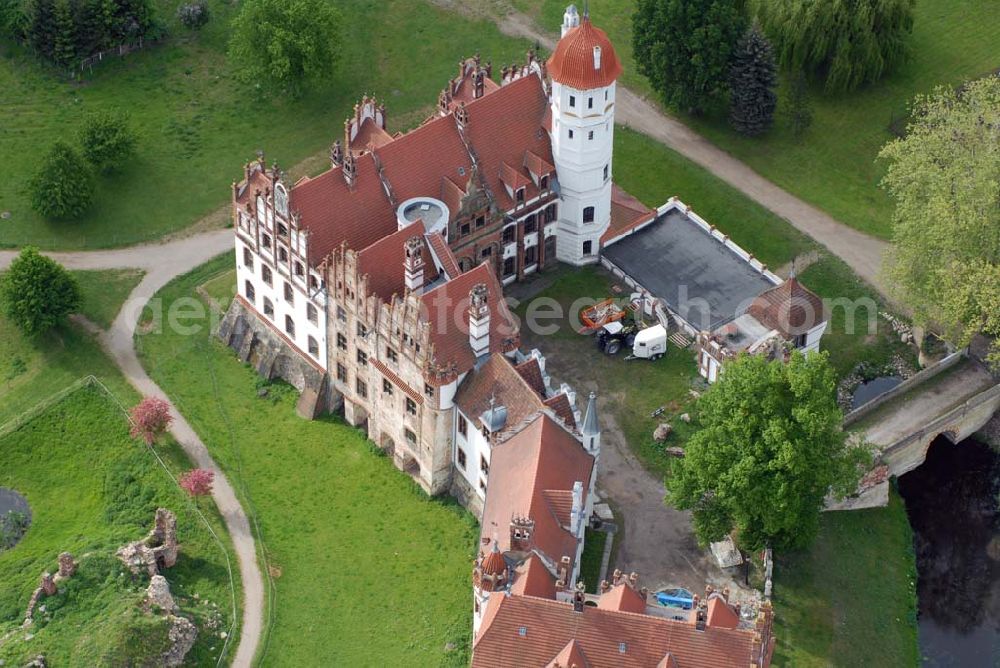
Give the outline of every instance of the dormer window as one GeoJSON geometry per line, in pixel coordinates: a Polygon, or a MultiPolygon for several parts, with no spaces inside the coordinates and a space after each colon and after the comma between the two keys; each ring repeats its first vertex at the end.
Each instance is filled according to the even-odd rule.
{"type": "Polygon", "coordinates": [[[516,201],[518,205],[523,205],[525,201],[525,188],[518,188],[515,193],[516,201]]]}
{"type": "Polygon", "coordinates": [[[539,184],[540,189],[544,190],[548,189],[549,178],[547,174],[540,177],[539,184]]]}

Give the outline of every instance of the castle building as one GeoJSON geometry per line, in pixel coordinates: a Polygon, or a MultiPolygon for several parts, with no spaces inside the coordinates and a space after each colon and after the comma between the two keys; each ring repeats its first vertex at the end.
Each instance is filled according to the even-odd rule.
{"type": "MultiPolygon", "coordinates": [[[[297,411],[307,419],[334,410],[359,428],[430,495],[451,493],[482,521],[473,575],[474,665],[724,665],[690,658],[732,635],[734,665],[765,666],[771,628],[753,637],[731,626],[730,613],[711,614],[721,604],[709,602],[708,623],[667,620],[632,583],[618,581],[596,601],[587,601],[578,586],[585,530],[592,514],[601,443],[596,397],[591,392],[582,411],[574,388],[552,381],[540,351],[522,351],[518,325],[503,296],[504,286],[559,262],[578,265],[601,262],[642,293],[644,307],[672,326],[691,329],[677,306],[654,288],[671,285],[653,280],[649,291],[635,275],[660,264],[642,259],[662,234],[673,251],[701,253],[709,272],[719,252],[715,227],[692,225],[696,218],[675,199],[653,211],[614,184],[612,157],[617,80],[623,69],[607,36],[571,6],[564,15],[561,40],[547,62],[528,52],[525,64],[502,66],[495,81],[492,65],[476,56],[459,62],[457,73],[440,92],[434,114],[408,133],[390,133],[385,106],[372,97],[362,97],[329,152],[329,169],[294,181],[259,153],[232,188],[237,293],[218,335],[265,378],[281,377],[300,390],[297,411]],[[712,618],[725,618],[724,629],[678,645],[670,641],[713,627],[712,618]],[[511,637],[510,622],[524,614],[538,620],[511,637]],[[631,649],[608,650],[644,642],[658,638],[641,656],[631,649]],[[620,242],[640,249],[614,255],[608,248],[620,242]]],[[[744,252],[736,252],[724,238],[726,269],[753,297],[782,282],[744,252]]],[[[761,298],[756,317],[768,322],[783,314],[780,291],[761,298]]],[[[822,329],[808,328],[801,345],[817,345],[822,329]]]]}

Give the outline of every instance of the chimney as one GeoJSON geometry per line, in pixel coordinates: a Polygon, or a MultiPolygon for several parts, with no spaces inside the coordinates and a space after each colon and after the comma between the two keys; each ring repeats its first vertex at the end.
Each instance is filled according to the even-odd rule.
{"type": "Polygon", "coordinates": [[[570,524],[570,529],[573,533],[578,535],[582,534],[581,527],[583,516],[584,507],[583,498],[583,483],[575,480],[572,491],[572,504],[570,524]]]}
{"type": "Polygon", "coordinates": [[[485,74],[483,69],[477,68],[474,73],[473,78],[473,93],[474,99],[478,99],[484,96],[485,90],[485,74]]]}
{"type": "Polygon", "coordinates": [[[488,302],[488,289],[484,283],[478,283],[470,290],[469,321],[469,342],[475,357],[479,358],[488,354],[490,349],[490,314],[488,302]]]}
{"type": "Polygon", "coordinates": [[[557,567],[557,581],[555,585],[557,590],[561,590],[567,588],[571,561],[568,556],[564,555],[560,560],[559,564],[557,567]]]}
{"type": "Polygon", "coordinates": [[[574,612],[582,613],[585,605],[585,596],[584,583],[581,581],[577,583],[573,596],[573,600],[574,612]]]}
{"type": "Polygon", "coordinates": [[[406,290],[419,295],[422,293],[424,282],[424,262],[422,253],[423,245],[423,240],[419,237],[412,237],[404,243],[404,264],[405,284],[406,290]]]}
{"type": "Polygon", "coordinates": [[[357,174],[357,165],[356,158],[349,152],[344,156],[343,163],[343,177],[349,188],[353,190],[357,174]]]}
{"type": "Polygon", "coordinates": [[[534,521],[527,517],[513,516],[510,525],[510,547],[512,551],[519,552],[529,552],[533,544],[532,537],[534,526],[534,521]]]}

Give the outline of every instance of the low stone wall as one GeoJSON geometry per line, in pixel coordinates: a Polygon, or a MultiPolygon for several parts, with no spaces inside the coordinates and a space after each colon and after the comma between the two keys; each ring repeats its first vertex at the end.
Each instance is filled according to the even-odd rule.
{"type": "Polygon", "coordinates": [[[843,426],[847,428],[889,401],[905,393],[914,387],[927,381],[967,359],[965,350],[953,353],[934,365],[922,370],[890,390],[880,395],[863,405],[847,414],[844,419],[843,426]]]}
{"type": "Polygon", "coordinates": [[[279,378],[294,386],[301,394],[296,410],[303,418],[312,419],[325,412],[334,412],[340,408],[341,398],[324,372],[306,360],[240,299],[235,298],[219,326],[218,337],[238,354],[241,360],[252,365],[259,375],[267,379],[279,378]]]}
{"type": "Polygon", "coordinates": [[[456,472],[453,472],[451,485],[448,493],[452,496],[481,522],[484,508],[484,503],[481,499],[476,491],[464,477],[456,472]]]}

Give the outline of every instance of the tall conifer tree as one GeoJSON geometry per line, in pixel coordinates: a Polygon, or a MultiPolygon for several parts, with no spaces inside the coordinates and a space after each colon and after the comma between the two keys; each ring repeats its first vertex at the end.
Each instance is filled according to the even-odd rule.
{"type": "Polygon", "coordinates": [[[777,81],[775,62],[771,45],[761,31],[756,21],[740,40],[734,53],[729,75],[730,91],[730,124],[739,133],[748,136],[757,136],[767,131],[772,125],[777,99],[774,89],[777,81]]]}

